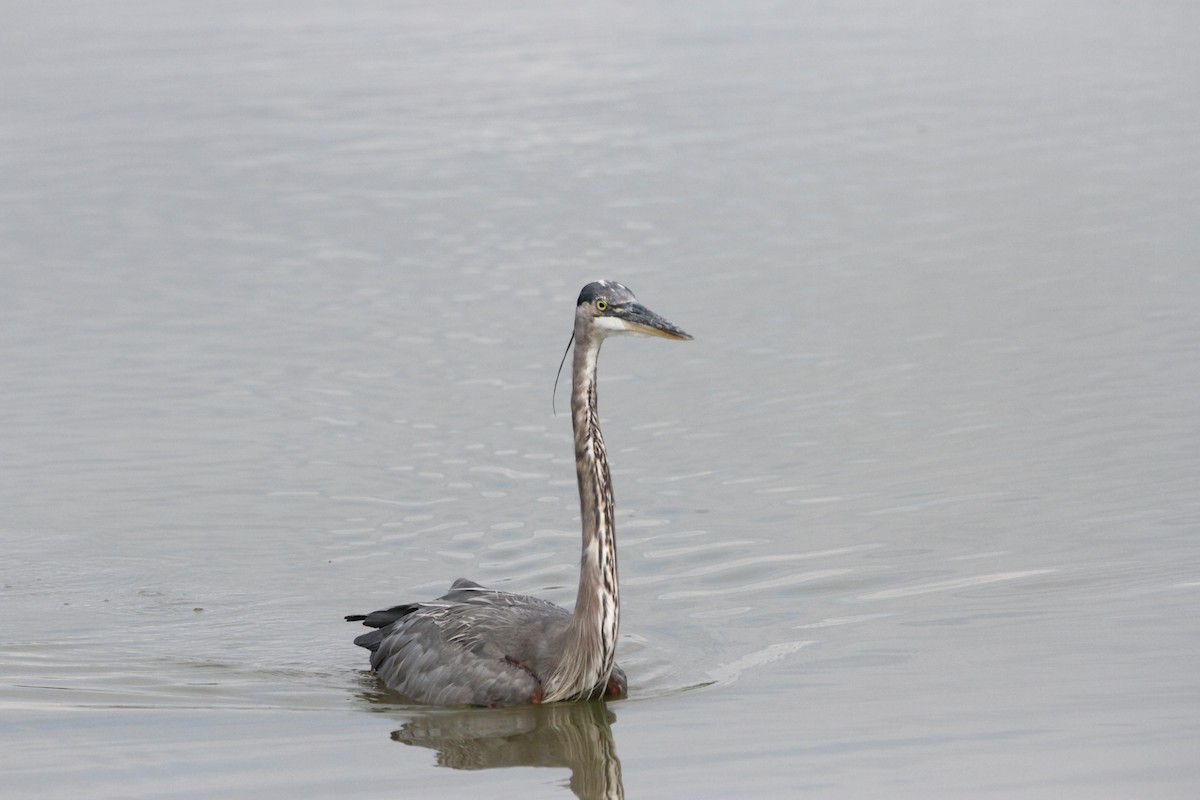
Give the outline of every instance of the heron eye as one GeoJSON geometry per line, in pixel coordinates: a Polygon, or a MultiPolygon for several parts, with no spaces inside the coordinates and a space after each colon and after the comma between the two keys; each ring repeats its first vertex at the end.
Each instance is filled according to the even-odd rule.
{"type": "Polygon", "coordinates": [[[598,312],[603,312],[608,309],[608,305],[606,301],[602,299],[596,299],[595,306],[598,312]]]}

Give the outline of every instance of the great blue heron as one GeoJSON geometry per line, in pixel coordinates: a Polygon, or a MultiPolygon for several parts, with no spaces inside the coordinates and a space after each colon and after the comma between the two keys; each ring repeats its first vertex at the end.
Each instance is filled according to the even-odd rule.
{"type": "Polygon", "coordinates": [[[355,638],[355,643],[371,651],[370,664],[387,687],[422,704],[501,706],[625,695],[627,683],[624,671],[613,662],[618,632],[619,600],[612,486],[597,408],[597,357],[604,338],[615,333],[649,334],[672,339],[692,339],[687,333],[638,303],[630,289],[609,280],[586,284],[578,297],[572,339],[574,346],[571,405],[576,467],[581,510],[582,548],[579,588],[573,613],[541,598],[488,589],[466,579],[455,580],[449,592],[437,600],[404,604],[369,614],[345,617],[376,629],[355,638]]]}

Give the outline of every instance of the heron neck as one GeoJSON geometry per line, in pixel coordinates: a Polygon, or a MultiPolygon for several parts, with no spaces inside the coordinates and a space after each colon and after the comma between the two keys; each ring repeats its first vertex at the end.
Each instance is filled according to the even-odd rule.
{"type": "Polygon", "coordinates": [[[586,325],[579,325],[576,332],[571,403],[575,455],[581,514],[582,548],[579,585],[576,603],[558,666],[547,689],[545,700],[597,696],[604,691],[612,670],[619,622],[619,600],[613,502],[609,469],[599,422],[596,392],[596,365],[601,338],[587,335],[586,325]]]}

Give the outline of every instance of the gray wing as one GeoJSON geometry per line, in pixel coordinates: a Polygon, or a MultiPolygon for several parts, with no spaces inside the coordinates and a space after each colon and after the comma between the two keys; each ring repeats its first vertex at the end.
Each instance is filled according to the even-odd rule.
{"type": "Polygon", "coordinates": [[[487,589],[470,581],[459,579],[447,594],[435,601],[403,605],[366,615],[346,617],[378,629],[359,636],[354,642],[372,651],[371,665],[386,686],[418,702],[444,705],[463,704],[491,706],[520,704],[539,701],[543,678],[557,661],[570,616],[563,608],[539,598],[487,589]]]}

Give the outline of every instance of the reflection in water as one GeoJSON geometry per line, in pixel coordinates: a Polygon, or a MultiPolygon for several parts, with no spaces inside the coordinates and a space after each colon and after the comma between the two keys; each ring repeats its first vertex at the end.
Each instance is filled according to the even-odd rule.
{"type": "Polygon", "coordinates": [[[395,741],[436,749],[438,765],[467,770],[525,766],[540,767],[564,767],[571,770],[570,789],[579,798],[623,798],[623,788],[620,763],[616,753],[611,726],[615,718],[603,701],[594,701],[491,709],[443,709],[420,713],[391,735],[395,741]]]}

